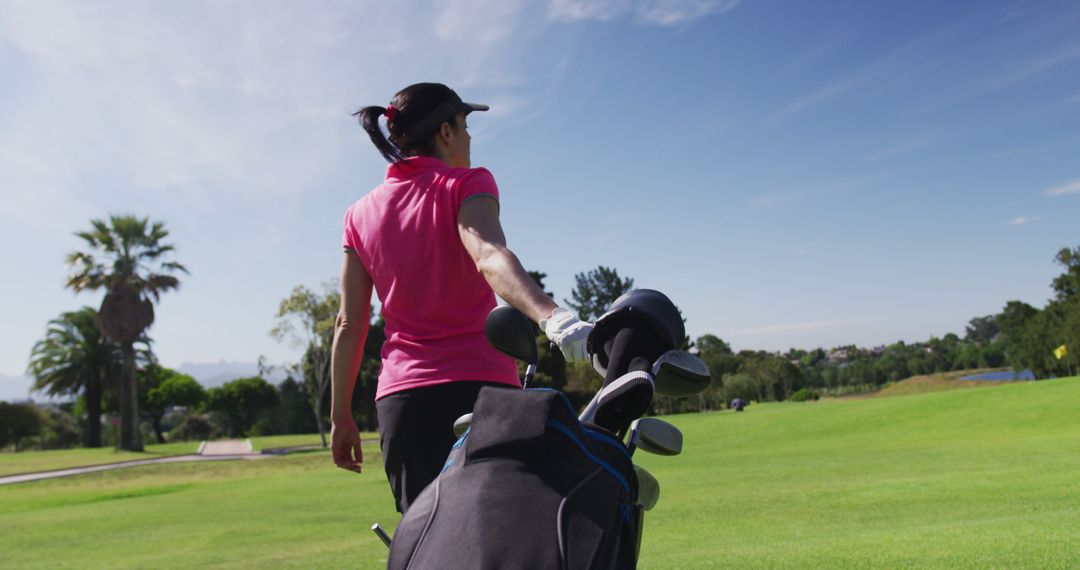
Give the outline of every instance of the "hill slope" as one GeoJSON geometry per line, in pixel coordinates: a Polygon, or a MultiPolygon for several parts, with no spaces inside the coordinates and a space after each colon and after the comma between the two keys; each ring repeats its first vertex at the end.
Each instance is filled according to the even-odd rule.
{"type": "Polygon", "coordinates": [[[1003,386],[1015,382],[1019,382],[1027,380],[963,380],[959,378],[997,369],[982,369],[978,370],[967,370],[915,376],[888,385],[876,392],[854,397],[885,397],[951,390],[993,386],[1003,386]]]}

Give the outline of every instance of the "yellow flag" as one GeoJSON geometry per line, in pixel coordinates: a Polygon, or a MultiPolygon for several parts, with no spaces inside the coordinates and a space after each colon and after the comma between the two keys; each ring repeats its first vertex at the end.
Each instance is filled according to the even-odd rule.
{"type": "Polygon", "coordinates": [[[1054,354],[1057,359],[1060,360],[1066,357],[1068,353],[1066,345],[1062,345],[1054,350],[1054,354]]]}

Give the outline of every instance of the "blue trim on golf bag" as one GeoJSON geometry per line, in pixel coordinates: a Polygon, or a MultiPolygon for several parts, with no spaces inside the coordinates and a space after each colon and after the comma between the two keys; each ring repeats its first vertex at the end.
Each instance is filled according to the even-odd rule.
{"type": "Polygon", "coordinates": [[[595,431],[587,426],[582,425],[583,433],[592,439],[599,442],[604,443],[614,448],[627,457],[627,459],[631,459],[631,455],[622,442],[606,434],[595,431]]]}
{"type": "Polygon", "coordinates": [[[610,473],[623,487],[628,492],[630,492],[630,485],[628,480],[617,471],[613,466],[597,457],[589,451],[586,445],[578,438],[573,434],[572,430],[560,422],[549,419],[546,423],[547,427],[552,427],[565,435],[592,461],[610,473]]]}
{"type": "MultiPolygon", "coordinates": [[[[579,422],[584,434],[594,440],[608,445],[622,453],[629,459],[631,459],[631,455],[621,441],[605,433],[599,432],[579,422]]],[[[566,406],[568,411],[573,415],[575,410],[568,397],[562,392],[549,388],[529,388],[525,390],[541,392],[552,392],[558,394],[561,400],[566,406]]]]}

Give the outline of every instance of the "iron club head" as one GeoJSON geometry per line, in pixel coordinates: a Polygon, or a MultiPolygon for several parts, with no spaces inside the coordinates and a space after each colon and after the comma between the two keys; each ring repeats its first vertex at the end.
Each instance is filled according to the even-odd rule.
{"type": "Polygon", "coordinates": [[[639,418],[631,424],[628,445],[630,449],[637,448],[649,453],[672,456],[681,453],[683,440],[681,431],[666,421],[654,418],[639,418]]]}
{"type": "Polygon", "coordinates": [[[707,365],[699,358],[681,350],[670,350],[659,357],[653,365],[653,375],[657,393],[665,396],[684,397],[699,393],[709,386],[712,379],[707,365]]]}
{"type": "Polygon", "coordinates": [[[646,511],[651,510],[656,504],[659,499],[660,489],[658,481],[644,468],[638,465],[634,465],[634,469],[636,474],[638,483],[636,504],[646,511]]]}

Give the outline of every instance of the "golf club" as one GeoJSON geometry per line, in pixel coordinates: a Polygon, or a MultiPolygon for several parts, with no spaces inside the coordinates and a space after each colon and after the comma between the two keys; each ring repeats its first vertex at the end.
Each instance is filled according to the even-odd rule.
{"type": "Polygon", "coordinates": [[[655,390],[651,374],[644,371],[631,371],[600,389],[579,417],[580,422],[598,426],[621,436],[628,428],[630,423],[646,412],[651,404],[655,390]]]}
{"type": "Polygon", "coordinates": [[[473,413],[468,413],[461,416],[454,422],[453,429],[455,436],[459,438],[469,429],[473,417],[473,413]]]}
{"type": "Polygon", "coordinates": [[[627,447],[632,455],[637,448],[649,453],[669,456],[678,455],[682,450],[682,433],[678,428],[665,421],[654,418],[640,418],[631,423],[627,447]]]}
{"type": "Polygon", "coordinates": [[[681,350],[670,350],[659,357],[653,365],[652,372],[656,386],[657,393],[666,396],[683,397],[699,393],[709,386],[711,379],[710,372],[707,365],[699,358],[681,350]]]}
{"type": "Polygon", "coordinates": [[[636,504],[646,511],[651,510],[656,504],[658,500],[660,492],[659,484],[655,477],[644,468],[635,464],[634,469],[637,477],[638,483],[636,504]]]}
{"type": "Polygon", "coordinates": [[[391,544],[391,539],[387,533],[382,529],[379,523],[376,523],[372,525],[371,529],[382,541],[389,548],[391,544]]]}

